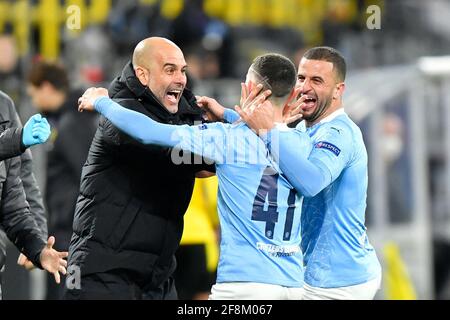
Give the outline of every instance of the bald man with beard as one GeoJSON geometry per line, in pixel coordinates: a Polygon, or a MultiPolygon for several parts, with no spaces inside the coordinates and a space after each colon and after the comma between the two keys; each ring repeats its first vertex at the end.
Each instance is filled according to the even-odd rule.
{"type": "MultiPolygon", "coordinates": [[[[121,131],[105,118],[101,119],[82,172],[80,191],[75,210],[72,237],[69,252],[69,264],[65,299],[178,299],[172,275],[176,265],[174,255],[182,235],[183,227],[183,216],[188,206],[192,194],[195,176],[205,169],[213,170],[213,167],[195,163],[191,158],[177,165],[172,160],[172,148],[143,145],[121,131]]],[[[186,64],[182,51],[172,42],[164,38],[152,37],[141,41],[135,48],[132,61],[127,64],[120,75],[110,85],[109,96],[124,107],[139,112],[160,123],[192,125],[202,120],[201,112],[192,93],[186,89],[186,64]]]]}

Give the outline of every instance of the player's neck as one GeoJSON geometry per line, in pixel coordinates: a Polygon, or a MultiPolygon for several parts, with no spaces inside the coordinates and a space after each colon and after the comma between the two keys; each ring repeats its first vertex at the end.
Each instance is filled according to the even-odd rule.
{"type": "Polygon", "coordinates": [[[310,127],[320,122],[335,112],[343,107],[342,103],[338,103],[334,104],[333,106],[333,104],[318,118],[311,122],[306,120],[306,127],[310,127]]]}

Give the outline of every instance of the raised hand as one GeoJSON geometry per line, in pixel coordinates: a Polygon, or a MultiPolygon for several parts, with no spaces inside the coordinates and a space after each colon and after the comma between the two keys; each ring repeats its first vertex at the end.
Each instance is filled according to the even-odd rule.
{"type": "Polygon", "coordinates": [[[92,87],[87,89],[84,93],[78,100],[78,110],[79,112],[83,112],[84,110],[91,111],[95,111],[95,109],[94,104],[97,98],[104,97],[108,97],[108,90],[104,88],[98,88],[92,87]]]}
{"type": "Polygon", "coordinates": [[[275,125],[273,118],[274,111],[274,107],[270,101],[267,100],[250,109],[243,109],[236,105],[236,110],[242,119],[256,134],[260,135],[266,133],[274,127],[275,125]]]}
{"type": "Polygon", "coordinates": [[[241,93],[240,106],[235,106],[235,109],[238,113],[243,121],[254,131],[259,135],[273,128],[275,124],[274,125],[273,117],[274,111],[272,103],[267,99],[271,94],[271,90],[262,91],[264,85],[258,84],[252,88],[246,84],[241,83],[241,93]]]}
{"type": "Polygon", "coordinates": [[[45,246],[40,255],[40,261],[42,268],[53,274],[55,278],[56,283],[60,284],[60,271],[64,276],[66,273],[67,261],[63,259],[68,256],[68,252],[59,252],[52,248],[55,242],[55,238],[51,235],[48,239],[47,245],[45,246]]]}
{"type": "Polygon", "coordinates": [[[26,123],[23,129],[22,142],[25,147],[29,147],[37,144],[41,144],[46,142],[50,136],[51,130],[50,126],[46,118],[43,118],[40,114],[36,114],[29,119],[26,123]]]}
{"type": "Polygon", "coordinates": [[[203,96],[196,96],[198,106],[205,111],[206,119],[207,120],[212,122],[221,121],[223,120],[225,108],[214,99],[209,97],[203,96]]]}
{"type": "Polygon", "coordinates": [[[240,107],[242,110],[246,110],[250,112],[256,107],[265,102],[271,94],[271,90],[262,91],[264,85],[259,84],[252,88],[250,88],[246,83],[241,83],[241,90],[240,107]]]}
{"type": "Polygon", "coordinates": [[[294,122],[297,120],[302,118],[303,116],[302,112],[302,108],[307,97],[306,95],[300,96],[301,87],[296,87],[293,91],[291,95],[291,97],[286,104],[283,110],[283,121],[287,124],[294,122]]]}

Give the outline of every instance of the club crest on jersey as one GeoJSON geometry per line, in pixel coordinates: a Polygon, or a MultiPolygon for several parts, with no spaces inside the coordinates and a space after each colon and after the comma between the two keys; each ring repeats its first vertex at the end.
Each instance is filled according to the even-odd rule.
{"type": "Polygon", "coordinates": [[[323,141],[319,141],[321,142],[317,142],[314,146],[316,148],[321,148],[326,149],[330,151],[336,155],[336,156],[340,156],[339,155],[341,151],[338,147],[333,144],[323,141]]]}
{"type": "Polygon", "coordinates": [[[199,131],[200,130],[204,130],[208,128],[209,127],[205,124],[202,124],[198,126],[199,131]]]}

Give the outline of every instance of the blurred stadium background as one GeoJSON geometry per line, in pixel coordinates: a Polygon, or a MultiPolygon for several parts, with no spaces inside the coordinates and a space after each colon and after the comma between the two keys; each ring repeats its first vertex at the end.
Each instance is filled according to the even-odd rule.
{"type": "MultiPolygon", "coordinates": [[[[369,235],[383,263],[384,272],[383,286],[377,299],[450,299],[450,0],[133,0],[0,0],[0,88],[12,97],[23,120],[35,112],[26,94],[26,75],[33,61],[40,59],[59,60],[67,67],[73,87],[106,86],[120,72],[138,41],[149,36],[162,36],[170,38],[182,48],[189,66],[190,85],[195,93],[214,97],[227,106],[233,106],[239,99],[239,86],[252,59],[263,52],[273,51],[285,54],[297,62],[306,48],[318,45],[329,45],[338,48],[347,59],[349,69],[344,104],[348,113],[362,128],[369,153],[370,181],[368,196],[367,223],[369,235]],[[380,28],[372,28],[370,23],[377,12],[369,10],[373,4],[381,11],[380,28]]],[[[42,299],[45,293],[43,276],[41,271],[27,272],[16,267],[17,252],[10,247],[4,287],[4,299],[42,299]]],[[[36,175],[44,193],[45,160],[43,147],[33,147],[36,175]]]]}

